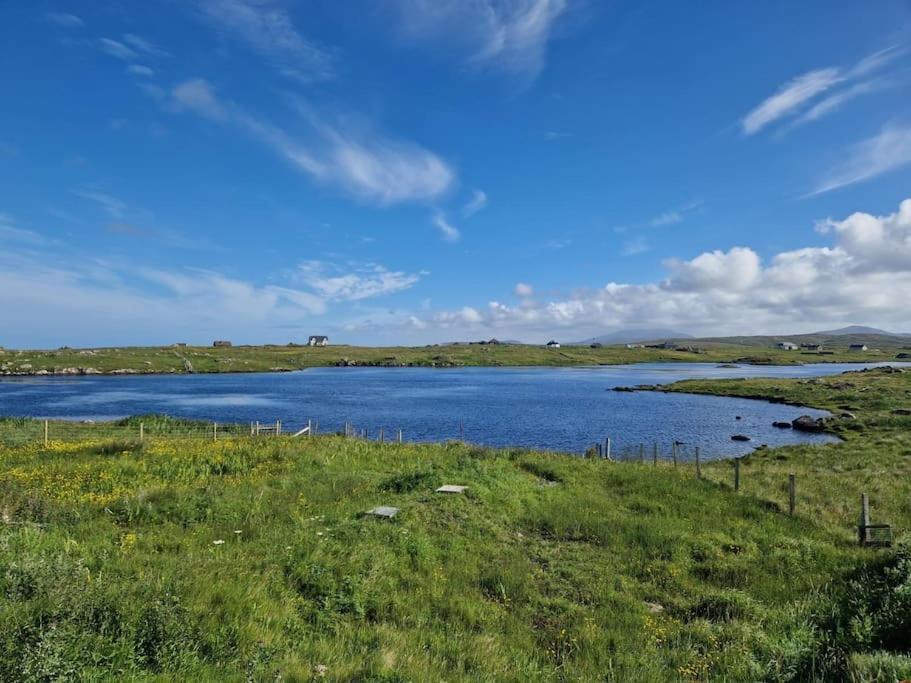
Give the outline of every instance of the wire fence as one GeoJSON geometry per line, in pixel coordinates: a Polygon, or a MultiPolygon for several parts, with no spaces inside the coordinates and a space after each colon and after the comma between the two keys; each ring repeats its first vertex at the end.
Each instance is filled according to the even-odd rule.
{"type": "Polygon", "coordinates": [[[13,446],[35,443],[47,445],[51,443],[97,441],[143,442],[153,439],[189,439],[218,441],[227,438],[246,438],[257,439],[269,437],[304,438],[321,434],[333,434],[378,441],[403,441],[403,430],[381,428],[369,431],[355,426],[349,422],[338,428],[322,431],[318,422],[310,420],[289,427],[280,420],[251,422],[247,424],[207,422],[159,416],[144,416],[112,421],[74,421],[25,418],[0,418],[0,445],[13,446]]]}

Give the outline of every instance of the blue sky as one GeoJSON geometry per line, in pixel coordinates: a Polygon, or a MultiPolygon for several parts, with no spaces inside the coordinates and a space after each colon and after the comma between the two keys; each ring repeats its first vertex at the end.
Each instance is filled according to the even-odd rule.
{"type": "Polygon", "coordinates": [[[911,329],[911,200],[911,134],[911,10],[906,2],[698,3],[541,0],[392,0],[384,3],[259,0],[9,3],[0,26],[0,74],[5,95],[0,115],[0,344],[8,347],[189,342],[287,342],[318,333],[356,344],[422,343],[488,337],[569,341],[625,327],[666,327],[696,334],[783,333],[854,323],[911,329]]]}

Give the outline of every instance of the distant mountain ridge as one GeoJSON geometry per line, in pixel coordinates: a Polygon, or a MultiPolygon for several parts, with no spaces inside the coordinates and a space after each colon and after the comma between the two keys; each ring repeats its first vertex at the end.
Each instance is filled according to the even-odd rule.
{"type": "Polygon", "coordinates": [[[693,338],[690,334],[663,328],[644,328],[640,329],[624,329],[572,343],[569,345],[586,345],[594,343],[598,343],[607,345],[649,341],[676,339],[688,339],[693,338]]]}
{"type": "Polygon", "coordinates": [[[911,336],[911,333],[899,333],[891,332],[876,328],[865,326],[855,325],[852,325],[837,329],[810,333],[811,335],[824,336],[870,335],[891,336],[906,337],[911,336]]]}

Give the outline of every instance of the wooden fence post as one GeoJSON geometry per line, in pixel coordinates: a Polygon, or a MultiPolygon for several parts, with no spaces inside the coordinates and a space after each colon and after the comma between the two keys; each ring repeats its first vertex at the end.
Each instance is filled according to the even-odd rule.
{"type": "Polygon", "coordinates": [[[739,491],[740,481],[740,457],[734,459],[734,488],[735,492],[739,491]]]}
{"type": "Polygon", "coordinates": [[[259,421],[256,421],[255,424],[255,434],[258,436],[260,433],[260,425],[259,421]]]}
{"type": "Polygon", "coordinates": [[[139,429],[139,440],[141,444],[144,440],[144,423],[140,422],[139,429]]]}
{"type": "Polygon", "coordinates": [[[658,445],[656,441],[653,446],[653,465],[657,467],[658,461],[658,445]]]}
{"type": "Polygon", "coordinates": [[[384,429],[382,426],[379,430],[379,439],[380,443],[384,443],[384,429]]]}
{"type": "Polygon", "coordinates": [[[47,448],[49,444],[49,420],[46,419],[44,422],[44,447],[47,448]]]}
{"type": "Polygon", "coordinates": [[[701,480],[702,476],[701,475],[700,452],[700,449],[697,445],[695,448],[695,459],[696,477],[701,480]]]}
{"type": "Polygon", "coordinates": [[[788,476],[789,507],[789,515],[794,516],[796,504],[796,478],[795,474],[791,473],[788,476]]]}
{"type": "Polygon", "coordinates": [[[213,422],[213,441],[217,442],[218,437],[217,428],[217,422],[213,422]]]}
{"type": "Polygon", "coordinates": [[[313,426],[312,419],[308,419],[308,428],[307,433],[309,439],[313,436],[313,426]]]}
{"type": "Polygon", "coordinates": [[[281,432],[281,424],[279,420],[276,420],[275,427],[275,432],[276,436],[280,434],[281,432]]]}
{"type": "Polygon", "coordinates": [[[640,443],[639,452],[639,460],[640,464],[644,463],[644,443],[640,443]]]}
{"type": "Polygon", "coordinates": [[[861,510],[859,534],[859,541],[860,545],[864,545],[869,539],[869,534],[870,516],[868,495],[865,493],[861,493],[861,510]]]}
{"type": "Polygon", "coordinates": [[[400,430],[399,428],[397,437],[398,439],[398,443],[402,443],[403,441],[403,432],[401,428],[400,430]]]}
{"type": "Polygon", "coordinates": [[[611,437],[606,437],[605,441],[605,445],[604,456],[606,459],[611,460],[611,437]]]}

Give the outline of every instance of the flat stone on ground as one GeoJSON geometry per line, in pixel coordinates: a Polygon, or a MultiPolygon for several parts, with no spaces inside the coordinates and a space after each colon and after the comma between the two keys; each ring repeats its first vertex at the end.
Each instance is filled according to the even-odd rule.
{"type": "Polygon", "coordinates": [[[399,508],[387,506],[379,506],[365,512],[368,515],[389,519],[393,518],[399,513],[399,508]]]}
{"type": "Polygon", "coordinates": [[[436,492],[441,493],[450,493],[459,494],[464,492],[468,487],[459,485],[443,485],[436,489],[436,492]]]}

